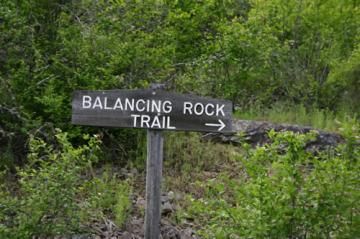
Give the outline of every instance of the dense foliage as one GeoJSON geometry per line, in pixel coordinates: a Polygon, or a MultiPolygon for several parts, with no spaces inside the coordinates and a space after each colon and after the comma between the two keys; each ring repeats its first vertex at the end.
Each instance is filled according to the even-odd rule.
{"type": "Polygon", "coordinates": [[[22,1],[3,0],[0,9],[0,43],[1,47],[0,56],[1,104],[10,108],[16,107],[31,121],[37,120],[41,123],[50,121],[63,128],[71,128],[69,124],[71,92],[75,89],[143,88],[152,82],[164,82],[173,90],[227,98],[233,100],[237,106],[250,106],[255,103],[269,106],[275,101],[286,101],[335,110],[345,105],[352,111],[359,111],[359,44],[360,8],[357,1],[314,0],[278,0],[190,1],[70,1],[57,0],[53,1],[34,0],[22,1]]]}
{"type": "MultiPolygon", "coordinates": [[[[77,89],[125,89],[148,88],[150,83],[165,83],[168,90],[228,99],[234,102],[238,117],[268,119],[280,122],[286,120],[338,131],[338,121],[352,121],[351,127],[358,129],[360,110],[360,6],[359,0],[141,0],[0,0],[0,11],[0,238],[29,238],[36,235],[52,236],[89,230],[88,223],[103,218],[111,218],[118,225],[124,224],[130,208],[131,182],[120,181],[118,175],[105,171],[96,176],[93,169],[109,163],[143,170],[145,154],[145,132],[140,130],[81,127],[70,124],[72,92],[77,89]]],[[[351,238],[358,234],[358,207],[354,206],[359,197],[357,190],[359,166],[358,133],[345,133],[348,143],[334,151],[312,155],[301,147],[309,136],[289,134],[273,136],[274,143],[237,156],[237,162],[246,173],[231,177],[237,168],[224,164],[224,176],[218,181],[202,184],[199,192],[209,191],[207,195],[194,199],[186,208],[187,214],[198,215],[198,222],[207,225],[199,229],[205,237],[227,238],[234,235],[249,238],[322,237],[351,238]],[[284,143],[286,152],[278,151],[284,143]]],[[[181,171],[184,175],[183,181],[173,181],[171,186],[183,188],[192,179],[194,175],[219,170],[218,162],[225,159],[229,163],[229,148],[201,142],[199,134],[168,134],[165,157],[172,178],[181,171]]]]}

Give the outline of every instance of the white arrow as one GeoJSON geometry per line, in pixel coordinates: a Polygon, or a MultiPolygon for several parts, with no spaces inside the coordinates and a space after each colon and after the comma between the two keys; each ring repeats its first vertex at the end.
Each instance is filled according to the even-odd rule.
{"type": "Polygon", "coordinates": [[[217,127],[219,127],[218,131],[220,131],[226,126],[223,121],[219,119],[218,122],[219,120],[219,124],[215,123],[205,123],[206,126],[217,127]]]}

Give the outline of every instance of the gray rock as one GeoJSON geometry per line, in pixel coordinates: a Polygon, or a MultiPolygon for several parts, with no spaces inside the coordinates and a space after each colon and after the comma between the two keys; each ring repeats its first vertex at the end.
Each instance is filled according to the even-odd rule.
{"type": "Polygon", "coordinates": [[[190,228],[187,228],[181,232],[181,239],[191,239],[196,238],[195,236],[195,232],[190,228]]]}
{"type": "Polygon", "coordinates": [[[309,151],[323,150],[328,148],[337,146],[339,144],[345,142],[341,135],[338,134],[315,129],[308,126],[293,125],[287,124],[276,124],[268,122],[262,121],[256,121],[233,119],[232,123],[233,125],[234,134],[210,133],[204,134],[203,137],[204,140],[208,140],[216,142],[227,143],[238,145],[244,142],[248,143],[254,146],[258,145],[262,145],[270,142],[268,136],[268,132],[272,129],[277,132],[288,131],[299,133],[307,133],[311,131],[316,131],[317,135],[316,139],[310,142],[309,141],[305,147],[309,151]]]}
{"type": "Polygon", "coordinates": [[[128,232],[124,232],[120,237],[120,239],[132,239],[132,235],[128,232]]]}
{"type": "Polygon", "coordinates": [[[139,196],[136,202],[136,207],[138,207],[140,209],[145,209],[146,204],[146,200],[144,198],[140,197],[139,196]]]}
{"type": "Polygon", "coordinates": [[[163,204],[169,201],[169,199],[167,195],[162,195],[161,197],[161,201],[163,204]]]}
{"type": "Polygon", "coordinates": [[[73,235],[72,234],[71,239],[87,239],[94,238],[92,236],[84,234],[80,234],[82,235],[73,235]]]}
{"type": "Polygon", "coordinates": [[[173,191],[169,191],[167,197],[168,195],[168,199],[171,201],[173,201],[175,198],[175,193],[173,191]]]}
{"type": "Polygon", "coordinates": [[[161,207],[161,211],[163,215],[166,215],[174,211],[174,210],[170,202],[165,202],[161,207]]]}

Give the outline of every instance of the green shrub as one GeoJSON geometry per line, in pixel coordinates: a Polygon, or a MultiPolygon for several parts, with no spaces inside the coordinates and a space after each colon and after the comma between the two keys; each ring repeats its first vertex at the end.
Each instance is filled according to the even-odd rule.
{"type": "Polygon", "coordinates": [[[82,182],[81,174],[88,169],[91,163],[98,160],[97,156],[99,148],[97,137],[89,138],[87,135],[88,144],[77,148],[74,148],[67,139],[67,133],[58,133],[56,136],[58,143],[52,147],[39,139],[31,138],[29,146],[28,163],[24,168],[18,168],[18,173],[19,181],[16,196],[11,195],[4,190],[1,192],[0,233],[0,238],[30,238],[36,235],[50,236],[67,234],[79,230],[80,223],[78,214],[79,206],[76,200],[79,188],[82,182]]]}
{"type": "Polygon", "coordinates": [[[128,184],[119,184],[117,188],[116,196],[116,200],[115,204],[113,208],[113,211],[115,215],[115,221],[118,226],[120,226],[124,224],[128,216],[131,205],[130,196],[130,189],[128,184]]]}
{"type": "Polygon", "coordinates": [[[68,140],[67,133],[60,133],[56,135],[57,141],[55,145],[50,145],[39,139],[31,138],[29,146],[28,163],[24,168],[18,168],[19,181],[15,189],[9,190],[10,185],[7,185],[6,180],[1,181],[0,188],[0,238],[30,238],[34,236],[45,236],[68,235],[85,230],[89,231],[92,227],[86,227],[94,220],[103,221],[104,218],[114,218],[115,223],[119,226],[123,225],[128,215],[131,204],[130,198],[131,188],[129,182],[123,182],[117,179],[115,174],[111,175],[108,171],[103,172],[101,178],[95,175],[92,164],[98,162],[100,153],[99,141],[97,136],[91,137],[85,134],[84,139],[88,143],[75,149],[68,140]]]}
{"type": "Polygon", "coordinates": [[[348,143],[332,151],[322,152],[317,155],[306,152],[304,148],[305,142],[313,138],[313,134],[302,135],[289,132],[281,133],[269,133],[274,143],[251,150],[244,156],[237,156],[243,165],[247,177],[235,177],[231,178],[225,174],[221,177],[202,184],[206,194],[198,199],[191,198],[187,213],[193,217],[199,225],[204,225],[199,233],[205,238],[355,238],[359,233],[359,210],[358,203],[360,196],[358,188],[359,182],[358,176],[360,151],[353,139],[359,137],[354,135],[358,131],[358,125],[347,129],[348,143]]]}

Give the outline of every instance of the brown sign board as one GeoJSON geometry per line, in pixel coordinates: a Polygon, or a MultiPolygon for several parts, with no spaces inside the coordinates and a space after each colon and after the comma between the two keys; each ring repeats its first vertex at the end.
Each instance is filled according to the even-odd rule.
{"type": "Polygon", "coordinates": [[[72,123],[79,125],[104,126],[115,127],[138,128],[168,130],[193,131],[232,133],[232,126],[231,122],[233,106],[231,101],[175,93],[159,90],[145,89],[147,90],[117,90],[95,91],[75,91],[73,95],[72,106],[72,123]]]}

